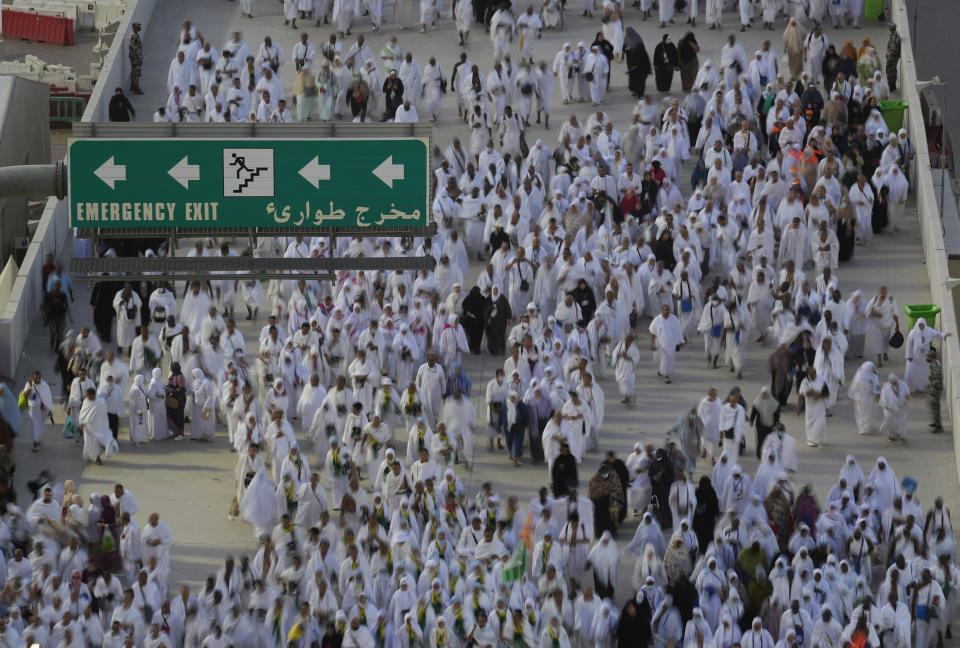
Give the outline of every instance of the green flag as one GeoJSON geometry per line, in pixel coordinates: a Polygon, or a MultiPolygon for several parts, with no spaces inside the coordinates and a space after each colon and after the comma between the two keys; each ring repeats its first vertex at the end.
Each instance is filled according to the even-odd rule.
{"type": "Polygon", "coordinates": [[[526,570],[526,543],[520,542],[515,548],[512,554],[503,568],[502,577],[502,582],[507,583],[520,581],[526,570]]]}

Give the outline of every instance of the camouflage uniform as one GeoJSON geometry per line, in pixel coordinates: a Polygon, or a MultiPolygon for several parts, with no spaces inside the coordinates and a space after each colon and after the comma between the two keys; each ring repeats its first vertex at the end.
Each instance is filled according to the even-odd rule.
{"type": "Polygon", "coordinates": [[[885,70],[889,88],[891,92],[895,91],[897,85],[898,65],[901,55],[901,38],[894,26],[890,31],[887,45],[885,70]]]}
{"type": "Polygon", "coordinates": [[[930,421],[929,427],[933,433],[938,433],[943,432],[941,420],[941,397],[943,389],[943,382],[942,365],[937,357],[928,358],[929,365],[928,406],[930,421]]]}
{"type": "Polygon", "coordinates": [[[143,46],[142,39],[139,33],[135,31],[131,33],[129,41],[129,56],[131,72],[130,75],[130,90],[137,94],[142,93],[139,86],[139,81],[142,73],[143,57],[143,46]]]}

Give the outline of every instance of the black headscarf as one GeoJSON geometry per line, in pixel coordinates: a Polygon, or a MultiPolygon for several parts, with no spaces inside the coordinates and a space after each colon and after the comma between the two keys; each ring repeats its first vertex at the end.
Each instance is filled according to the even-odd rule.
{"type": "Polygon", "coordinates": [[[628,600],[621,612],[618,620],[617,635],[617,648],[648,648],[652,642],[652,630],[651,625],[652,611],[649,603],[644,596],[639,604],[634,600],[628,600]],[[631,608],[636,612],[632,615],[627,612],[631,608]]]}
{"type": "Polygon", "coordinates": [[[171,376],[177,376],[182,374],[180,363],[176,362],[172,362],[170,368],[170,372],[171,376]]]}
{"type": "Polygon", "coordinates": [[[638,47],[644,47],[644,42],[642,38],[634,28],[628,26],[625,31],[624,42],[624,50],[630,50],[638,47]]]}

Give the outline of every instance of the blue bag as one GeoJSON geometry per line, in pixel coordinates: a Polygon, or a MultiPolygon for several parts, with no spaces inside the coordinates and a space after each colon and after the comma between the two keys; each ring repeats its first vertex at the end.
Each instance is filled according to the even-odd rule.
{"type": "Polygon", "coordinates": [[[72,417],[73,416],[68,415],[62,429],[62,437],[65,439],[75,439],[77,435],[76,425],[72,417]]]}

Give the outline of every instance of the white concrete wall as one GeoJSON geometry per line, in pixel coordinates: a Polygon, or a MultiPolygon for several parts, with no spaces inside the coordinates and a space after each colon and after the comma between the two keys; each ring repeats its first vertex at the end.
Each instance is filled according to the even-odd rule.
{"type": "MultiPolygon", "coordinates": [[[[933,302],[941,308],[940,330],[954,333],[941,344],[947,406],[953,431],[955,447],[960,447],[960,365],[960,344],[956,311],[952,288],[948,288],[946,281],[950,277],[939,204],[939,193],[935,191],[919,93],[916,85],[918,80],[910,35],[906,0],[892,0],[893,20],[898,28],[902,43],[900,71],[900,82],[903,98],[910,106],[906,113],[906,126],[916,148],[914,182],[924,253],[933,302]]],[[[954,453],[960,476],[960,453],[954,453]]],[[[955,200],[950,190],[945,200],[955,200]]]]}
{"type": "MultiPolygon", "coordinates": [[[[8,299],[1,299],[0,322],[0,376],[10,377],[14,376],[30,330],[38,321],[43,294],[41,268],[46,254],[53,254],[55,258],[62,258],[66,248],[73,238],[69,223],[67,202],[49,198],[36,232],[13,282],[8,299]]],[[[145,34],[158,0],[130,0],[111,47],[105,59],[102,71],[83,116],[83,122],[107,122],[109,100],[116,87],[128,88],[129,82],[129,63],[127,45],[133,22],[140,22],[145,34]]]]}
{"type": "Polygon", "coordinates": [[[157,0],[129,0],[123,18],[120,22],[109,51],[104,60],[104,64],[81,121],[88,122],[108,122],[108,111],[109,99],[118,87],[122,87],[126,92],[129,87],[129,77],[130,67],[127,44],[132,31],[131,27],[134,22],[141,22],[142,29],[141,34],[146,37],[150,20],[157,4],[157,0]]]}
{"type": "MultiPolygon", "coordinates": [[[[0,79],[0,102],[4,106],[0,111],[0,167],[27,164],[50,164],[50,134],[48,114],[49,88],[46,83],[13,76],[5,76],[0,79]]],[[[27,197],[11,197],[0,200],[0,260],[14,254],[17,238],[28,235],[27,226],[29,214],[27,197]]],[[[37,201],[44,196],[30,197],[37,201]]]]}
{"type": "Polygon", "coordinates": [[[12,292],[17,275],[19,271],[19,267],[13,257],[9,257],[6,265],[0,275],[0,303],[5,304],[7,303],[12,292]]]}
{"type": "Polygon", "coordinates": [[[38,320],[43,295],[41,270],[46,254],[52,254],[58,259],[72,236],[68,219],[67,202],[53,198],[48,201],[37,229],[14,281],[10,296],[0,314],[0,376],[13,377],[19,361],[25,349],[28,333],[38,320]]]}
{"type": "MultiPolygon", "coordinates": [[[[66,238],[67,223],[66,202],[62,206],[59,221],[53,220],[58,201],[54,199],[47,204],[40,224],[21,267],[17,268],[11,257],[0,278],[0,357],[0,376],[12,377],[30,329],[38,313],[41,297],[41,268],[45,254],[50,253],[59,256],[66,238]]],[[[0,150],[0,166],[25,164],[48,164],[50,160],[50,146],[47,110],[49,89],[45,84],[11,76],[10,87],[10,103],[2,116],[2,146],[0,150]]],[[[27,198],[9,198],[0,202],[0,211],[3,215],[3,221],[0,225],[0,256],[12,254],[14,238],[26,235],[27,198]]]]}

